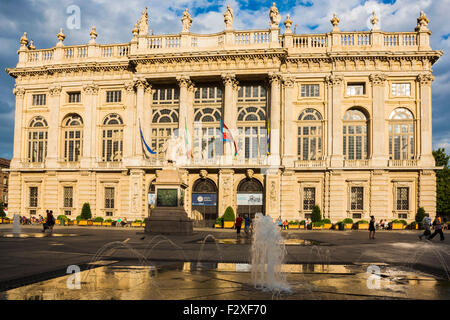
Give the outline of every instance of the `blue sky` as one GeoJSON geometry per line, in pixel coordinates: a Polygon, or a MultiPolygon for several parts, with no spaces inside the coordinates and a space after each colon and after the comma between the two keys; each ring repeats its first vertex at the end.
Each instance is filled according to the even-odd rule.
{"type": "MultiPolygon", "coordinates": [[[[57,41],[56,35],[62,26],[67,37],[65,41],[66,45],[84,44],[88,42],[90,29],[95,25],[99,35],[97,43],[126,43],[132,39],[131,30],[145,7],[149,6],[150,28],[156,34],[177,33],[181,31],[181,15],[185,8],[189,8],[194,20],[191,31],[197,33],[213,33],[222,31],[224,27],[223,16],[227,3],[234,9],[235,17],[234,25],[236,29],[255,29],[268,28],[269,22],[268,11],[274,1],[238,0],[177,0],[173,1],[165,0],[60,0],[1,0],[0,6],[0,78],[0,157],[12,158],[15,101],[13,93],[14,81],[3,70],[17,65],[17,52],[21,35],[26,31],[38,49],[53,47],[57,41]],[[81,10],[81,20],[80,29],[69,30],[66,23],[69,16],[66,9],[72,5],[77,5],[81,10]]],[[[449,82],[450,78],[450,21],[448,14],[450,7],[450,0],[277,0],[277,5],[284,19],[288,13],[297,27],[297,33],[322,33],[331,31],[330,19],[335,11],[341,20],[340,27],[342,31],[369,30],[371,11],[376,10],[380,20],[380,28],[386,31],[413,31],[417,23],[417,18],[421,10],[425,11],[430,21],[429,27],[432,32],[431,45],[434,50],[444,50],[444,55],[433,68],[436,79],[433,86],[433,148],[444,147],[450,152],[450,102],[449,82]]]]}

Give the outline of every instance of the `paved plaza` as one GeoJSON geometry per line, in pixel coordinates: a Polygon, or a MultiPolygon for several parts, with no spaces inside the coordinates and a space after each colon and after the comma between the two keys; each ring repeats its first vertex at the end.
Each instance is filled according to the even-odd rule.
{"type": "Polygon", "coordinates": [[[38,226],[22,227],[22,237],[11,237],[12,226],[1,225],[0,233],[0,299],[29,299],[35,297],[42,299],[141,299],[145,300],[196,299],[218,300],[229,299],[387,299],[450,299],[450,248],[448,240],[441,242],[437,238],[432,242],[418,239],[419,231],[378,231],[375,240],[369,240],[367,231],[283,231],[286,250],[285,264],[282,269],[293,292],[277,294],[256,290],[252,284],[250,275],[251,251],[251,239],[243,235],[238,239],[234,230],[195,229],[194,235],[187,237],[145,235],[142,229],[120,228],[72,227],[56,226],[53,235],[41,233],[38,226]],[[67,290],[67,268],[72,265],[79,265],[82,271],[83,291],[67,290]],[[366,269],[376,266],[381,269],[382,289],[370,290],[367,285],[370,275],[366,269]],[[133,279],[138,284],[130,287],[133,279]],[[123,277],[129,279],[123,283],[123,277]]]}

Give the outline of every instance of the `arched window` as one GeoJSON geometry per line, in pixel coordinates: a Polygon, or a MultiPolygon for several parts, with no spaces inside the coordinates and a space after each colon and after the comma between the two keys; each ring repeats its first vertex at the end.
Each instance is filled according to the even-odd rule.
{"type": "Polygon", "coordinates": [[[237,189],[237,214],[240,215],[249,214],[251,219],[254,219],[256,213],[261,213],[265,215],[264,206],[264,186],[260,181],[255,178],[245,179],[240,182],[237,189]]]}
{"type": "Polygon", "coordinates": [[[213,160],[222,155],[223,155],[223,143],[221,138],[220,121],[222,117],[222,113],[220,107],[207,107],[195,109],[194,138],[194,159],[213,160]]]}
{"type": "Polygon", "coordinates": [[[162,152],[164,145],[169,138],[174,134],[178,134],[178,128],[179,114],[177,108],[160,108],[153,111],[151,148],[158,154],[162,152]]]}
{"type": "Polygon", "coordinates": [[[389,118],[389,152],[391,160],[409,160],[414,159],[415,153],[414,126],[414,116],[407,108],[396,108],[391,114],[389,118]]]}
{"type": "Polygon", "coordinates": [[[298,160],[319,160],[322,158],[323,150],[323,132],[322,121],[323,119],[320,113],[314,109],[308,108],[301,113],[298,119],[298,160]]]}
{"type": "Polygon", "coordinates": [[[121,117],[117,114],[109,114],[103,122],[102,139],[102,162],[118,162],[122,161],[123,153],[123,121],[121,117]]]}
{"type": "Polygon", "coordinates": [[[39,163],[44,162],[47,155],[48,131],[48,125],[46,121],[43,117],[39,116],[32,119],[29,126],[28,133],[28,162],[39,163]]]}
{"type": "Polygon", "coordinates": [[[358,109],[351,109],[346,112],[344,117],[343,134],[343,151],[345,160],[363,160],[367,159],[368,151],[368,140],[367,136],[368,128],[368,120],[364,113],[358,109]]]}
{"type": "MultiPolygon", "coordinates": [[[[214,225],[216,220],[218,216],[217,197],[218,190],[215,182],[209,179],[198,179],[194,184],[192,194],[192,211],[196,211],[200,214],[203,221],[203,226],[209,226],[214,225]]],[[[197,221],[197,226],[199,223],[197,221]]]]}
{"type": "Polygon", "coordinates": [[[77,114],[71,114],[66,117],[63,121],[64,153],[64,162],[78,162],[82,154],[83,125],[83,121],[81,117],[77,114]]]}

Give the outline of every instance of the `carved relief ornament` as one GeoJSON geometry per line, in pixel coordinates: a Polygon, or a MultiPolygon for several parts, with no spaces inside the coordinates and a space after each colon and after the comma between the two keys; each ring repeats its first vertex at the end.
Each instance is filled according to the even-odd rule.
{"type": "Polygon", "coordinates": [[[60,95],[62,91],[62,87],[59,85],[55,85],[50,87],[49,88],[49,92],[51,96],[58,96],[60,95]]]}
{"type": "Polygon", "coordinates": [[[13,90],[13,94],[17,97],[22,98],[25,94],[25,89],[22,87],[15,87],[13,90]]]}
{"type": "Polygon", "coordinates": [[[189,87],[192,83],[189,77],[187,76],[179,76],[177,77],[177,81],[178,83],[180,88],[189,88],[189,87]]]}
{"type": "Polygon", "coordinates": [[[224,86],[233,86],[233,87],[238,85],[238,83],[234,74],[223,74],[222,77],[222,81],[223,79],[224,86]]]}
{"type": "Polygon", "coordinates": [[[386,82],[387,78],[388,77],[384,74],[371,74],[369,78],[373,85],[376,86],[384,86],[386,82]]]}
{"type": "Polygon", "coordinates": [[[435,78],[434,77],[432,74],[421,74],[417,77],[417,81],[423,86],[424,85],[431,85],[435,78]]]}
{"type": "Polygon", "coordinates": [[[287,76],[282,78],[284,87],[289,88],[293,88],[295,83],[295,78],[290,76],[287,76]]]}
{"type": "Polygon", "coordinates": [[[325,80],[327,85],[330,86],[337,86],[342,85],[343,81],[344,81],[344,77],[339,75],[328,75],[325,80]]]}
{"type": "Polygon", "coordinates": [[[281,79],[281,78],[280,74],[274,73],[270,73],[269,76],[269,81],[271,85],[276,85],[276,86],[280,85],[281,79]]]}
{"type": "Polygon", "coordinates": [[[99,89],[98,85],[92,84],[86,84],[88,85],[84,85],[83,88],[84,93],[89,95],[90,94],[97,94],[99,90],[99,89]]]}

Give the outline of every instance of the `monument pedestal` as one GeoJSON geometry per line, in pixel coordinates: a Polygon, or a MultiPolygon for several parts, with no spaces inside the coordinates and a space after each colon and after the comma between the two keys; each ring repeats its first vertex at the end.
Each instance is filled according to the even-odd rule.
{"type": "Polygon", "coordinates": [[[193,235],[193,220],[189,219],[187,213],[184,208],[185,191],[187,187],[182,181],[182,172],[173,166],[170,166],[157,171],[155,185],[156,200],[155,207],[151,211],[149,218],[145,219],[145,232],[153,234],[178,235],[193,235]]]}

